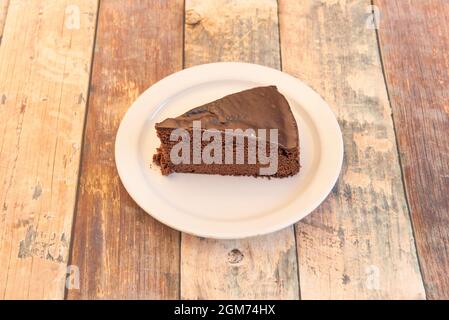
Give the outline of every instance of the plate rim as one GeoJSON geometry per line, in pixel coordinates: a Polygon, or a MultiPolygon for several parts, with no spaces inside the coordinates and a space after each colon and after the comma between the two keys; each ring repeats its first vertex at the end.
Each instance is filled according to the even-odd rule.
{"type": "MultiPolygon", "coordinates": [[[[344,154],[344,146],[342,132],[336,117],[328,103],[314,90],[304,82],[286,73],[279,70],[256,64],[241,62],[215,62],[187,68],[171,74],[155,83],[141,93],[137,99],[133,102],[122,119],[117,131],[114,148],[115,161],[118,174],[124,187],[132,199],[148,214],[165,225],[182,232],[202,237],[220,239],[235,239],[251,237],[266,234],[280,230],[293,224],[302,219],[316,209],[328,196],[336,183],[341,172],[344,154]],[[326,117],[332,128],[322,128],[318,131],[321,136],[325,129],[330,130],[333,134],[338,133],[334,138],[332,149],[339,153],[332,158],[336,161],[328,174],[327,180],[320,193],[306,208],[302,208],[298,213],[292,212],[292,206],[296,201],[279,211],[284,213],[284,219],[264,227],[259,226],[260,230],[252,230],[252,228],[235,228],[235,222],[222,221],[213,223],[222,225],[221,229],[215,226],[215,230],[206,230],[198,224],[188,226],[184,223],[177,223],[170,220],[170,214],[158,214],[154,207],[158,205],[165,207],[156,194],[149,194],[155,204],[153,208],[149,208],[147,199],[143,199],[141,192],[134,187],[125,164],[126,160],[123,155],[123,150],[128,142],[125,130],[129,127],[129,122],[133,115],[138,113],[139,101],[152,94],[156,96],[158,92],[167,87],[174,81],[182,81],[182,78],[194,75],[198,78],[201,74],[214,75],[240,70],[242,73],[249,72],[260,74],[272,74],[273,80],[266,83],[279,86],[278,82],[282,80],[287,84],[295,86],[296,85],[308,95],[308,99],[314,100],[321,113],[326,117]],[[223,229],[223,225],[229,227],[223,229]]],[[[209,79],[189,85],[193,86],[215,80],[209,79]]],[[[165,210],[179,211],[171,206],[165,210]]],[[[216,79],[225,81],[226,77],[220,78],[216,79]]],[[[154,107],[148,112],[153,113],[154,107]]],[[[171,216],[176,216],[175,215],[171,211],[171,216]]],[[[181,88],[177,92],[185,90],[181,88]]]]}

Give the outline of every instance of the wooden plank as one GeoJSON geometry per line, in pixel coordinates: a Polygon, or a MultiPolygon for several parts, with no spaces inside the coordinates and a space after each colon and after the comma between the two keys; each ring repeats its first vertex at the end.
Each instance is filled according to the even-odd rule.
{"type": "Polygon", "coordinates": [[[351,0],[329,1],[280,1],[280,32],[283,69],[305,81],[326,99],[337,116],[344,136],[345,152],[344,164],[340,178],[328,199],[311,215],[296,225],[301,287],[301,296],[305,299],[423,299],[425,295],[416,254],[411,225],[403,188],[390,108],[381,68],[375,32],[372,25],[370,1],[351,0]]]}
{"type": "Polygon", "coordinates": [[[9,4],[9,0],[0,0],[0,45],[1,43],[1,42],[3,31],[4,24],[6,20],[6,17],[9,4]]]}
{"type": "Polygon", "coordinates": [[[83,153],[79,195],[76,213],[71,263],[80,269],[80,288],[68,291],[68,299],[90,299],[113,298],[136,299],[151,298],[174,299],[179,297],[179,233],[161,224],[140,209],[133,201],[120,183],[114,160],[114,142],[119,124],[128,108],[137,97],[154,82],[182,68],[183,1],[125,1],[103,0],[100,6],[98,27],[83,153]]]}
{"type": "Polygon", "coordinates": [[[4,299],[63,299],[68,253],[78,177],[80,150],[86,103],[81,97],[85,97],[87,92],[98,2],[87,0],[72,0],[70,6],[64,1],[53,2],[26,0],[10,0],[7,18],[0,51],[0,149],[0,297],[4,299]]]}
{"type": "MultiPolygon", "coordinates": [[[[181,245],[181,298],[186,299],[226,299],[230,298],[235,299],[298,299],[297,263],[293,228],[289,227],[279,232],[270,235],[242,240],[224,241],[205,239],[183,234],[181,245]]],[[[243,61],[257,63],[276,68],[280,67],[277,7],[276,0],[227,1],[223,0],[216,1],[186,0],[185,50],[185,67],[203,63],[222,61],[243,61]]]]}
{"type": "Polygon", "coordinates": [[[449,278],[447,274],[449,267],[449,102],[449,51],[449,2],[444,0],[414,1],[374,1],[380,10],[381,22],[379,33],[381,50],[395,123],[402,165],[421,266],[428,299],[449,299],[449,278]]]}

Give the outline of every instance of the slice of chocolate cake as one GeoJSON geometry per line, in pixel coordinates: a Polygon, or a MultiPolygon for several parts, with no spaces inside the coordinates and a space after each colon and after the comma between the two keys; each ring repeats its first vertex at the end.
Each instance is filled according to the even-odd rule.
{"type": "Polygon", "coordinates": [[[167,175],[174,172],[231,175],[265,176],[274,177],[286,177],[294,175],[299,172],[299,142],[297,125],[288,103],[284,96],[280,94],[275,86],[258,87],[229,95],[217,100],[195,108],[175,118],[169,118],[155,125],[157,134],[161,141],[161,145],[153,157],[154,162],[161,167],[162,174],[167,175]]]}

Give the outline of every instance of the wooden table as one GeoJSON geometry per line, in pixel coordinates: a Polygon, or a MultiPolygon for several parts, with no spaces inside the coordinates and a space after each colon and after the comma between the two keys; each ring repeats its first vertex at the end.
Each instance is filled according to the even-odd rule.
{"type": "Polygon", "coordinates": [[[22,298],[81,299],[125,298],[188,299],[208,298],[339,299],[449,299],[449,1],[443,0],[274,0],[132,0],[0,0],[0,247],[0,297],[4,299],[22,298]],[[177,232],[154,220],[135,204],[121,185],[114,163],[114,142],[118,124],[132,102],[152,83],[185,67],[216,61],[247,61],[280,69],[303,80],[324,97],[337,116],[344,135],[345,150],[344,167],[333,192],[315,212],[293,226],[270,235],[243,240],[223,241],[204,239],[177,232]]]}

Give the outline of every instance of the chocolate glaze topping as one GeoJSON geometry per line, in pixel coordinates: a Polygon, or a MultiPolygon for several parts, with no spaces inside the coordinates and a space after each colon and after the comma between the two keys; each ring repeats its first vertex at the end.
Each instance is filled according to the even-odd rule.
{"type": "Polygon", "coordinates": [[[265,87],[258,87],[232,94],[190,110],[182,115],[175,118],[168,118],[161,122],[156,124],[156,128],[183,128],[188,129],[193,127],[193,121],[200,120],[202,129],[215,129],[219,130],[232,129],[240,129],[245,130],[251,128],[255,130],[260,129],[278,129],[278,144],[287,149],[298,147],[298,132],[297,125],[287,101],[283,95],[277,90],[276,86],[269,86],[265,87]]]}

